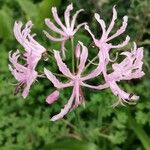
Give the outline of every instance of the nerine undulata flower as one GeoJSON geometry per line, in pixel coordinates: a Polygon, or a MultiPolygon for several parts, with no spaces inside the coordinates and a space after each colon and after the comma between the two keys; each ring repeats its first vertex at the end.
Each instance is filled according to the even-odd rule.
{"type": "Polygon", "coordinates": [[[134,49],[131,53],[129,52],[123,52],[122,55],[126,55],[127,57],[119,64],[113,64],[112,66],[114,70],[114,72],[108,75],[107,72],[107,66],[109,62],[109,61],[114,62],[110,59],[109,55],[109,51],[113,48],[121,48],[128,44],[128,43],[130,39],[128,35],[125,40],[121,44],[115,45],[113,45],[110,41],[125,32],[127,25],[128,17],[126,16],[123,17],[123,21],[122,25],[113,35],[109,36],[110,33],[114,26],[115,22],[117,18],[117,13],[115,7],[113,7],[113,14],[111,22],[107,29],[104,20],[101,19],[99,14],[95,13],[95,18],[98,22],[100,25],[102,29],[102,35],[100,39],[96,39],[87,25],[86,24],[85,28],[90,34],[91,35],[96,46],[99,48],[101,68],[101,72],[103,75],[106,82],[107,83],[108,83],[110,88],[114,94],[115,95],[119,97],[119,101],[115,104],[112,106],[115,106],[119,104],[119,103],[123,104],[123,102],[127,102],[130,100],[137,100],[139,97],[133,94],[126,93],[126,92],[119,88],[119,87],[116,82],[122,80],[128,80],[142,77],[144,74],[142,70],[142,64],[143,52],[142,48],[138,48],[134,45],[134,49]]]}
{"type": "Polygon", "coordinates": [[[119,63],[115,63],[112,65],[113,71],[113,72],[107,75],[106,80],[107,84],[108,82],[111,89],[114,94],[115,95],[119,97],[119,100],[112,106],[117,106],[120,102],[123,106],[124,105],[123,102],[129,103],[131,99],[132,100],[136,100],[140,97],[138,96],[137,96],[132,93],[127,93],[121,89],[119,87],[116,82],[118,82],[122,80],[128,80],[141,78],[144,74],[144,73],[142,70],[143,61],[142,63],[143,55],[143,48],[137,48],[136,44],[134,42],[134,47],[133,51],[131,48],[131,52],[123,52],[120,54],[126,56],[122,62],[118,64],[119,63]]]}
{"type": "Polygon", "coordinates": [[[9,53],[9,60],[11,63],[9,66],[9,68],[11,72],[19,83],[16,88],[16,93],[21,92],[23,97],[26,98],[29,92],[30,87],[32,84],[36,79],[38,75],[37,71],[35,69],[39,60],[41,59],[42,55],[46,50],[43,46],[41,46],[38,42],[34,40],[34,34],[32,35],[30,34],[32,26],[33,26],[31,21],[29,21],[25,26],[25,27],[23,30],[22,27],[23,26],[22,22],[15,22],[14,29],[14,34],[18,42],[24,47],[25,53],[23,54],[23,58],[25,62],[25,64],[23,65],[18,63],[18,58],[20,57],[20,53],[18,49],[13,55],[11,50],[9,53]]]}
{"type": "MultiPolygon", "coordinates": [[[[82,87],[86,87],[94,89],[104,89],[108,87],[108,84],[104,84],[97,86],[93,86],[85,83],[86,80],[93,78],[98,76],[100,71],[99,71],[100,66],[99,66],[90,73],[87,75],[82,75],[83,71],[84,71],[85,65],[88,55],[88,51],[86,47],[80,42],[79,43],[82,48],[82,51],[79,57],[80,62],[78,66],[78,70],[76,74],[71,73],[71,71],[70,71],[62,60],[61,56],[59,51],[54,51],[54,56],[56,60],[57,64],[59,68],[60,72],[68,78],[68,82],[64,83],[60,82],[54,75],[51,71],[50,71],[45,68],[44,71],[47,77],[53,84],[57,89],[60,89],[69,87],[73,87],[72,93],[70,98],[67,103],[61,111],[60,113],[52,117],[51,120],[54,121],[64,117],[64,115],[65,115],[74,108],[78,106],[84,102],[84,96],[82,91],[82,87]]],[[[79,44],[78,47],[80,50],[79,44]]]]}
{"type": "Polygon", "coordinates": [[[102,55],[104,55],[105,58],[104,58],[106,62],[112,61],[111,60],[109,56],[109,53],[110,49],[115,48],[121,48],[128,44],[128,43],[130,39],[129,35],[128,37],[127,35],[125,41],[124,40],[121,44],[115,45],[113,45],[110,41],[115,38],[124,33],[126,29],[128,20],[128,17],[126,16],[123,17],[123,21],[122,25],[113,35],[109,36],[109,35],[115,24],[115,20],[117,19],[117,13],[114,5],[113,10],[113,14],[111,22],[106,30],[106,25],[104,21],[104,20],[101,19],[99,14],[95,13],[95,18],[98,22],[100,25],[102,29],[102,34],[100,38],[101,39],[96,39],[94,35],[92,34],[91,30],[90,30],[88,25],[85,25],[85,29],[90,33],[91,37],[92,37],[95,44],[101,51],[102,55]]]}
{"type": "Polygon", "coordinates": [[[61,46],[62,53],[65,58],[65,41],[69,39],[69,38],[73,38],[74,35],[80,28],[81,27],[87,23],[82,23],[78,25],[76,26],[78,27],[75,27],[75,23],[78,15],[80,15],[78,14],[84,10],[82,9],[78,10],[74,15],[71,21],[70,14],[70,13],[73,9],[73,5],[71,4],[69,5],[68,5],[64,13],[65,26],[62,22],[59,17],[57,12],[57,8],[56,7],[52,7],[52,12],[54,19],[56,22],[60,27],[59,29],[50,19],[46,18],[45,21],[46,25],[53,31],[59,34],[61,36],[57,38],[55,37],[54,37],[48,33],[49,32],[44,31],[45,34],[50,40],[60,42],[62,43],[61,46]]]}

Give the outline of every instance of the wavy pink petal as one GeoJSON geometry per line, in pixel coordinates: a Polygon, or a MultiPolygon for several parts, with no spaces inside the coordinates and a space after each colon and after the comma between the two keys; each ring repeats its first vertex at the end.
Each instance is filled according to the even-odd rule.
{"type": "Polygon", "coordinates": [[[67,105],[66,103],[63,109],[61,109],[60,113],[56,115],[51,118],[51,121],[55,121],[62,118],[69,112],[72,107],[73,101],[75,97],[75,90],[74,88],[71,96],[67,103],[67,105]]]}
{"type": "Polygon", "coordinates": [[[121,89],[119,87],[115,82],[109,82],[110,86],[111,89],[114,95],[119,97],[119,98],[122,102],[123,105],[123,102],[129,103],[127,102],[133,100],[138,100],[139,98],[139,96],[135,96],[137,95],[127,93],[121,89]]]}
{"type": "Polygon", "coordinates": [[[74,30],[73,33],[73,35],[83,26],[87,24],[88,23],[82,23],[78,25],[77,26],[74,30]]]}
{"type": "Polygon", "coordinates": [[[96,13],[95,12],[95,16],[94,14],[96,20],[98,21],[102,29],[102,36],[103,38],[106,34],[106,25],[104,21],[105,20],[100,19],[100,15],[96,13]]]}
{"type": "Polygon", "coordinates": [[[115,8],[115,5],[113,8],[113,13],[112,20],[106,32],[107,35],[107,37],[113,28],[115,23],[115,21],[117,18],[117,12],[115,8]]]}
{"type": "Polygon", "coordinates": [[[125,32],[127,25],[128,21],[128,17],[126,16],[123,17],[123,22],[121,27],[117,30],[117,32],[108,38],[107,41],[109,41],[120,35],[125,32]]]}
{"type": "Polygon", "coordinates": [[[45,68],[44,67],[44,72],[48,79],[52,82],[55,87],[59,89],[59,88],[63,88],[67,87],[72,86],[72,82],[67,83],[63,83],[58,80],[52,73],[52,72],[48,70],[45,68]]]}
{"type": "Polygon", "coordinates": [[[63,31],[67,33],[67,29],[63,24],[59,17],[58,16],[57,10],[56,7],[52,7],[52,13],[54,18],[57,23],[63,30],[63,31]]]}
{"type": "Polygon", "coordinates": [[[80,85],[93,89],[101,90],[104,89],[109,88],[109,84],[107,83],[95,86],[87,84],[82,82],[82,84],[80,85]]]}
{"type": "Polygon", "coordinates": [[[67,67],[66,65],[62,60],[61,55],[60,57],[60,52],[58,51],[54,51],[54,56],[55,58],[60,71],[66,76],[70,78],[73,78],[74,77],[70,71],[67,67]]]}
{"type": "Polygon", "coordinates": [[[88,55],[88,50],[86,46],[84,46],[82,42],[79,42],[80,46],[81,44],[82,50],[80,57],[80,63],[78,67],[78,74],[81,74],[83,71],[85,67],[85,65],[88,55]]]}
{"type": "Polygon", "coordinates": [[[64,16],[67,29],[68,28],[70,28],[70,11],[73,10],[73,5],[71,4],[69,5],[68,5],[65,11],[64,16]]]}
{"type": "Polygon", "coordinates": [[[47,38],[53,41],[60,42],[61,42],[68,39],[66,38],[68,37],[56,38],[50,35],[47,31],[43,31],[47,38]]]}
{"type": "Polygon", "coordinates": [[[116,45],[111,45],[111,48],[121,48],[127,45],[130,39],[130,37],[128,35],[125,40],[120,44],[116,45]]]}
{"type": "Polygon", "coordinates": [[[78,15],[80,15],[78,14],[84,10],[82,9],[81,9],[77,11],[76,12],[73,16],[71,23],[71,30],[73,31],[74,30],[75,22],[77,18],[78,15]]]}
{"type": "Polygon", "coordinates": [[[54,25],[54,23],[49,19],[45,19],[45,24],[52,30],[60,34],[61,35],[66,36],[66,33],[58,28],[56,27],[58,26],[54,25]]]}

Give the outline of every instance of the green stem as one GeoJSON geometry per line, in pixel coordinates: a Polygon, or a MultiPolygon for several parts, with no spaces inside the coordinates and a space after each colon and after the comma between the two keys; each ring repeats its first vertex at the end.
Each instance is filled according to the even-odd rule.
{"type": "Polygon", "coordinates": [[[86,65],[84,70],[86,70],[98,57],[99,56],[96,56],[86,65]]]}
{"type": "Polygon", "coordinates": [[[77,58],[76,63],[76,68],[78,71],[79,62],[79,58],[77,58]]]}
{"type": "Polygon", "coordinates": [[[61,77],[65,78],[67,77],[61,74],[53,73],[55,75],[59,77],[61,77]]]}
{"type": "Polygon", "coordinates": [[[84,130],[81,124],[80,118],[78,110],[75,110],[74,113],[76,118],[77,130],[78,128],[82,136],[86,139],[87,139],[87,137],[85,133],[84,134],[84,130]]]}
{"type": "Polygon", "coordinates": [[[144,146],[145,150],[149,150],[150,148],[150,138],[146,133],[145,131],[144,133],[144,131],[140,124],[139,124],[130,116],[129,115],[129,120],[128,121],[130,126],[136,135],[139,139],[143,145],[143,148],[144,146]]]}
{"type": "Polygon", "coordinates": [[[71,38],[71,42],[72,54],[72,69],[73,75],[75,72],[75,58],[74,45],[74,40],[75,39],[71,38]]]}
{"type": "Polygon", "coordinates": [[[92,46],[94,42],[91,42],[88,47],[88,49],[92,46]]]}

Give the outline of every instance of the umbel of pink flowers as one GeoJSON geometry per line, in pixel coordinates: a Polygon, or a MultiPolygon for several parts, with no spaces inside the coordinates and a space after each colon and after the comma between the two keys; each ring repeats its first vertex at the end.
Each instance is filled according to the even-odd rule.
{"type": "MultiPolygon", "coordinates": [[[[52,13],[56,23],[59,25],[57,26],[49,19],[45,19],[46,25],[54,32],[58,33],[59,37],[54,37],[44,30],[44,32],[51,42],[52,41],[61,42],[61,51],[54,50],[54,57],[56,61],[59,71],[69,80],[64,83],[58,80],[54,74],[48,69],[44,68],[44,73],[46,76],[52,83],[55,89],[46,99],[47,104],[51,104],[57,100],[58,100],[60,93],[59,91],[65,88],[72,88],[72,93],[69,99],[59,113],[51,118],[51,121],[55,121],[64,117],[67,113],[71,111],[75,108],[84,103],[85,99],[82,90],[83,86],[91,89],[95,89],[98,91],[103,89],[110,88],[113,94],[118,97],[118,101],[112,105],[115,107],[119,104],[125,105],[123,104],[128,103],[133,100],[137,100],[139,97],[133,94],[128,93],[123,90],[118,86],[118,82],[122,80],[128,80],[140,78],[145,74],[142,70],[143,48],[141,47],[138,48],[135,43],[131,52],[127,51],[121,53],[124,57],[123,61],[119,63],[116,63],[110,59],[110,51],[115,48],[121,48],[127,45],[130,39],[128,35],[122,43],[116,45],[112,45],[111,41],[125,32],[127,25],[128,19],[127,15],[123,17],[123,22],[121,26],[115,33],[110,35],[110,33],[114,26],[115,22],[117,18],[117,13],[115,7],[113,7],[113,13],[112,20],[107,28],[103,19],[101,19],[99,14],[95,13],[95,18],[101,27],[102,31],[101,37],[97,40],[94,35],[91,31],[87,23],[82,23],[75,27],[76,18],[81,11],[83,11],[82,9],[76,12],[71,19],[70,13],[73,8],[71,3],[66,9],[64,15],[65,24],[64,25],[58,16],[56,7],[52,7],[52,13]],[[88,49],[83,43],[79,41],[75,49],[73,49],[72,61],[76,67],[75,71],[68,68],[63,59],[61,59],[65,57],[65,41],[71,39],[71,42],[77,32],[83,25],[91,36],[96,47],[98,47],[99,51],[97,55],[98,61],[97,67],[87,74],[84,73],[87,67],[88,49]],[[97,85],[90,85],[86,82],[91,79],[100,76],[100,75],[104,77],[104,83],[97,85]],[[112,67],[112,72],[108,74],[107,66],[111,61],[112,67]]],[[[28,95],[30,90],[31,85],[36,81],[38,77],[41,77],[36,69],[36,67],[43,54],[47,51],[47,50],[34,39],[35,34],[31,34],[32,22],[28,21],[23,29],[21,22],[15,22],[14,29],[14,34],[19,43],[24,47],[25,52],[22,57],[18,50],[12,54],[12,50],[9,54],[9,61],[10,59],[9,69],[19,83],[18,84],[15,91],[16,93],[20,92],[25,99],[28,95]],[[22,59],[26,62],[24,64],[20,64],[17,59],[22,59]]]]}

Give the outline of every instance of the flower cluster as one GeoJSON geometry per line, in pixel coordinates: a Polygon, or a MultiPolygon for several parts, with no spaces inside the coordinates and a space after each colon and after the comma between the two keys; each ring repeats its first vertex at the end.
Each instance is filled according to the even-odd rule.
{"type": "Polygon", "coordinates": [[[19,56],[20,58],[20,53],[18,49],[13,55],[11,50],[9,54],[9,59],[11,63],[11,65],[9,65],[9,68],[11,72],[19,83],[16,88],[16,93],[21,92],[23,97],[26,98],[28,95],[30,88],[30,87],[34,81],[35,81],[38,76],[38,74],[36,70],[35,69],[37,65],[37,64],[41,58],[43,53],[47,50],[36,41],[34,39],[35,34],[30,34],[32,26],[32,22],[30,20],[26,25],[24,29],[22,31],[22,22],[15,22],[14,29],[14,34],[18,42],[24,47],[25,51],[25,52],[23,55],[23,59],[25,60],[25,64],[23,65],[19,64],[18,61],[19,56]]]}
{"type": "MultiPolygon", "coordinates": [[[[117,16],[116,8],[113,6],[113,15],[111,21],[107,29],[105,22],[101,19],[99,14],[95,13],[95,18],[100,25],[102,30],[102,34],[100,39],[96,39],[94,35],[90,29],[87,23],[81,23],[75,27],[75,24],[78,14],[83,11],[82,9],[76,12],[71,21],[70,13],[73,9],[73,5],[71,3],[65,10],[64,16],[65,26],[62,22],[58,16],[57,9],[54,7],[52,7],[52,12],[54,19],[60,28],[59,28],[49,19],[45,19],[46,25],[53,31],[60,35],[60,37],[54,37],[44,30],[45,35],[49,40],[54,41],[60,42],[62,46],[60,51],[54,50],[54,58],[56,61],[58,68],[62,75],[66,77],[67,81],[65,83],[58,80],[55,74],[48,69],[44,68],[44,73],[47,78],[51,81],[55,89],[46,99],[47,104],[51,104],[58,100],[60,93],[60,89],[68,88],[72,88],[72,93],[69,99],[65,105],[58,114],[52,117],[50,121],[55,121],[64,117],[67,113],[71,111],[75,108],[84,103],[84,93],[82,90],[84,87],[97,90],[98,91],[103,89],[110,88],[113,94],[118,97],[118,101],[112,105],[115,107],[119,104],[125,105],[125,103],[129,103],[133,100],[140,98],[132,93],[128,93],[123,90],[119,87],[118,82],[122,80],[128,80],[140,78],[145,74],[142,70],[143,48],[141,47],[137,48],[135,42],[132,50],[131,48],[131,52],[127,51],[120,54],[125,58],[120,63],[116,63],[115,60],[110,60],[110,51],[115,48],[121,48],[127,45],[130,39],[128,35],[126,38],[121,44],[115,45],[112,44],[111,41],[125,32],[127,25],[128,19],[127,15],[123,17],[123,22],[121,26],[114,34],[110,35],[110,33],[114,27],[117,16]],[[79,41],[75,49],[72,41],[75,35],[75,34],[83,25],[91,36],[95,45],[99,50],[96,57],[98,61],[97,66],[89,74],[85,73],[85,71],[91,62],[87,63],[88,55],[88,49],[83,43],[79,41]],[[65,57],[65,40],[70,40],[72,44],[72,70],[68,68],[64,61],[65,57]],[[91,85],[86,82],[91,79],[100,76],[100,75],[104,77],[104,83],[97,85],[91,85]],[[111,63],[112,69],[111,73],[107,71],[107,66],[111,63]]],[[[16,38],[20,44],[24,47],[25,51],[22,57],[20,57],[20,53],[18,49],[15,53],[10,52],[9,59],[11,63],[9,66],[10,71],[19,82],[16,88],[16,93],[21,92],[23,97],[26,98],[29,93],[30,87],[37,79],[37,77],[41,77],[35,69],[44,52],[46,52],[46,49],[33,39],[34,34],[30,34],[32,26],[32,22],[30,20],[25,26],[22,30],[22,22],[15,23],[14,28],[14,33],[16,38]],[[18,58],[21,58],[25,61],[24,65],[18,63],[18,58]]]]}

